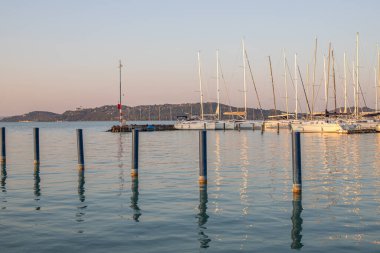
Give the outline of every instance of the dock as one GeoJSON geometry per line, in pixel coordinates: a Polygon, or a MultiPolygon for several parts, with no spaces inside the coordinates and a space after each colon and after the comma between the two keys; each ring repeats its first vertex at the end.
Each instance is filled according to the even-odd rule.
{"type": "Polygon", "coordinates": [[[356,134],[371,133],[377,133],[376,129],[372,128],[363,128],[361,129],[357,129],[347,130],[347,134],[356,134]]]}
{"type": "Polygon", "coordinates": [[[132,132],[133,129],[136,129],[142,132],[157,131],[166,131],[177,130],[174,128],[174,124],[146,124],[142,125],[138,124],[130,124],[128,125],[122,125],[124,126],[115,125],[109,130],[106,132],[111,132],[115,133],[120,132],[132,132]]]}

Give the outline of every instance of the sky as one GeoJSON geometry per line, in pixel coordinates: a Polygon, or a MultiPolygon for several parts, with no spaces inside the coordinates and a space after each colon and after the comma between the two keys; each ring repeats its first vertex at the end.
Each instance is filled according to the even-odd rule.
{"type": "MultiPolygon", "coordinates": [[[[60,113],[80,107],[86,108],[117,104],[119,97],[119,60],[123,62],[122,75],[123,104],[130,106],[149,104],[181,103],[200,102],[199,89],[197,52],[200,51],[204,102],[216,101],[216,50],[219,50],[221,71],[221,102],[235,106],[244,106],[242,42],[243,37],[262,107],[269,109],[274,107],[268,55],[271,57],[275,91],[278,109],[285,110],[285,93],[283,58],[284,48],[289,66],[288,81],[289,110],[295,111],[295,90],[289,78],[294,78],[294,54],[296,54],[306,91],[311,97],[315,41],[317,37],[317,57],[315,91],[316,110],[324,110],[323,56],[328,56],[328,48],[330,41],[334,52],[336,85],[338,106],[343,106],[344,96],[344,73],[343,52],[347,53],[348,71],[348,103],[353,106],[352,62],[356,60],[356,33],[359,32],[359,77],[366,103],[370,107],[375,108],[375,69],[377,65],[377,53],[376,44],[380,42],[378,10],[380,10],[380,1],[328,0],[311,1],[299,0],[268,0],[264,1],[246,0],[194,0],[190,1],[170,0],[119,0],[60,0],[14,0],[10,1],[0,0],[0,116],[16,115],[38,110],[60,113]],[[309,78],[307,78],[307,64],[309,64],[309,78]]],[[[249,72],[247,72],[247,103],[249,107],[259,107],[249,72]]],[[[332,95],[334,90],[329,86],[329,108],[333,108],[332,95]]],[[[304,97],[299,97],[300,106],[305,112],[306,106],[304,97]]],[[[301,80],[298,76],[298,95],[302,95],[301,80]]],[[[334,80],[330,69],[330,85],[334,80]]]]}

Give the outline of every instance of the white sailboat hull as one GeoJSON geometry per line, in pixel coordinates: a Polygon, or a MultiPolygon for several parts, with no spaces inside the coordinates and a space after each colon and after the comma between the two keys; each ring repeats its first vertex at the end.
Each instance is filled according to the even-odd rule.
{"type": "Polygon", "coordinates": [[[364,130],[374,130],[378,131],[377,129],[379,128],[380,131],[380,122],[379,122],[375,120],[356,120],[358,121],[353,121],[352,123],[357,125],[359,129],[364,130]]]}
{"type": "Polygon", "coordinates": [[[179,121],[174,124],[174,128],[180,130],[200,130],[204,129],[209,130],[215,130],[215,128],[216,122],[200,121],[179,121]]]}
{"type": "Polygon", "coordinates": [[[278,127],[282,129],[289,129],[291,124],[291,122],[286,120],[268,120],[270,121],[265,121],[264,127],[266,128],[264,129],[277,129],[278,127]]]}
{"type": "Polygon", "coordinates": [[[292,123],[291,126],[292,130],[295,131],[306,133],[347,133],[351,130],[353,130],[357,129],[357,125],[338,122],[318,121],[303,121],[305,122],[300,122],[292,123]]]}
{"type": "Polygon", "coordinates": [[[243,121],[236,121],[235,124],[235,129],[248,130],[261,130],[263,123],[262,121],[245,120],[243,121]]]}
{"type": "Polygon", "coordinates": [[[225,121],[218,121],[216,124],[216,130],[236,130],[238,129],[245,130],[247,129],[252,130],[253,125],[251,122],[245,121],[227,120],[225,121]],[[240,129],[239,127],[240,125],[240,129]]]}

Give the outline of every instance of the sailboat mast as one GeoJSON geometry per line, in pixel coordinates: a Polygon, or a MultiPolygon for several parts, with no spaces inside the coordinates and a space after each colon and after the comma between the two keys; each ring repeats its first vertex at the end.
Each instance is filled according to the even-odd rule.
{"type": "Polygon", "coordinates": [[[359,34],[357,31],[356,38],[356,100],[357,108],[356,113],[357,119],[359,116],[359,34]]]}
{"type": "Polygon", "coordinates": [[[325,107],[326,112],[328,111],[328,107],[329,91],[329,87],[330,71],[330,67],[331,51],[331,41],[329,44],[328,58],[327,75],[327,86],[326,93],[327,91],[326,109],[325,107]]]}
{"type": "Polygon", "coordinates": [[[295,118],[297,121],[298,117],[298,86],[297,69],[297,54],[295,54],[295,66],[294,70],[295,70],[294,76],[295,80],[295,95],[296,99],[295,104],[295,118]]]}
{"type": "Polygon", "coordinates": [[[334,52],[332,49],[332,58],[333,64],[332,68],[333,72],[333,77],[334,93],[334,109],[336,115],[337,112],[337,103],[336,92],[337,94],[336,90],[336,86],[335,73],[335,63],[334,52]]]}
{"type": "Polygon", "coordinates": [[[121,62],[121,60],[119,60],[119,102],[118,106],[119,112],[119,118],[120,128],[122,125],[122,97],[121,93],[122,95],[121,84],[121,71],[123,66],[121,62]]]}
{"type": "Polygon", "coordinates": [[[356,113],[357,109],[357,99],[356,92],[357,92],[355,84],[355,79],[356,81],[355,76],[356,76],[355,73],[355,63],[353,60],[352,65],[352,78],[354,90],[354,113],[356,118],[357,111],[356,113]]]}
{"type": "Polygon", "coordinates": [[[284,74],[285,90],[285,95],[286,105],[287,119],[289,119],[289,115],[288,100],[287,82],[287,78],[286,63],[286,56],[285,49],[283,49],[283,53],[284,65],[284,74]]]}
{"type": "Polygon", "coordinates": [[[347,111],[347,67],[346,56],[346,52],[344,52],[344,97],[345,95],[344,100],[344,112],[346,115],[347,111]]]}
{"type": "Polygon", "coordinates": [[[313,69],[313,75],[312,92],[312,102],[311,117],[313,120],[314,109],[315,89],[316,73],[316,68],[317,52],[317,36],[315,39],[314,60],[313,69]]]}
{"type": "MultiPolygon", "coordinates": [[[[310,85],[309,70],[309,64],[307,64],[306,67],[306,87],[307,85],[306,89],[306,93],[308,97],[310,94],[310,85]]],[[[310,111],[309,111],[310,113],[312,112],[310,111]]]]}
{"type": "Polygon", "coordinates": [[[274,104],[274,111],[275,109],[274,114],[278,113],[277,112],[276,101],[275,92],[274,83],[273,76],[272,67],[271,60],[270,56],[268,56],[270,68],[270,70],[272,85],[273,96],[274,104]]]}
{"type": "Polygon", "coordinates": [[[204,120],[203,102],[203,97],[202,86],[201,69],[200,52],[199,50],[198,52],[198,72],[199,78],[200,92],[200,96],[201,102],[200,100],[201,105],[200,103],[201,111],[201,120],[204,120]]]}
{"type": "Polygon", "coordinates": [[[324,54],[323,63],[324,69],[323,67],[324,72],[324,76],[325,92],[325,113],[327,110],[327,103],[328,99],[327,98],[328,95],[327,88],[328,90],[327,85],[326,66],[326,57],[324,54]]]}
{"type": "Polygon", "coordinates": [[[220,107],[220,89],[219,84],[220,86],[219,81],[219,50],[217,50],[216,53],[216,58],[217,62],[216,63],[217,67],[216,65],[217,83],[217,120],[220,120],[220,114],[221,116],[220,107]]]}
{"type": "MultiPolygon", "coordinates": [[[[380,55],[379,46],[377,43],[377,68],[378,66],[377,71],[378,71],[377,74],[377,85],[376,90],[378,94],[378,90],[380,86],[380,55]]],[[[376,96],[376,101],[378,98],[378,96],[376,96]]],[[[377,109],[376,110],[377,112],[377,109]]]]}
{"type": "Polygon", "coordinates": [[[244,114],[245,112],[244,118],[246,121],[247,117],[247,96],[246,79],[246,67],[245,54],[246,56],[245,50],[245,46],[244,39],[242,39],[242,44],[243,66],[243,81],[244,103],[244,114]]]}
{"type": "Polygon", "coordinates": [[[375,83],[375,109],[376,113],[378,109],[378,101],[377,97],[378,99],[377,88],[377,76],[376,67],[374,67],[374,73],[375,81],[374,79],[375,83]]]}

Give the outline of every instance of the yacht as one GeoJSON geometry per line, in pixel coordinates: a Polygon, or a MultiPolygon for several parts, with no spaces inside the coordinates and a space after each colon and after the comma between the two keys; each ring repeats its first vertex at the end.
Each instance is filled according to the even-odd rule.
{"type": "Polygon", "coordinates": [[[342,120],[331,120],[328,119],[324,120],[301,121],[295,122],[297,121],[295,121],[291,123],[291,127],[292,131],[296,131],[306,133],[349,133],[349,131],[355,130],[359,127],[357,124],[351,123],[346,122],[342,120]]]}

